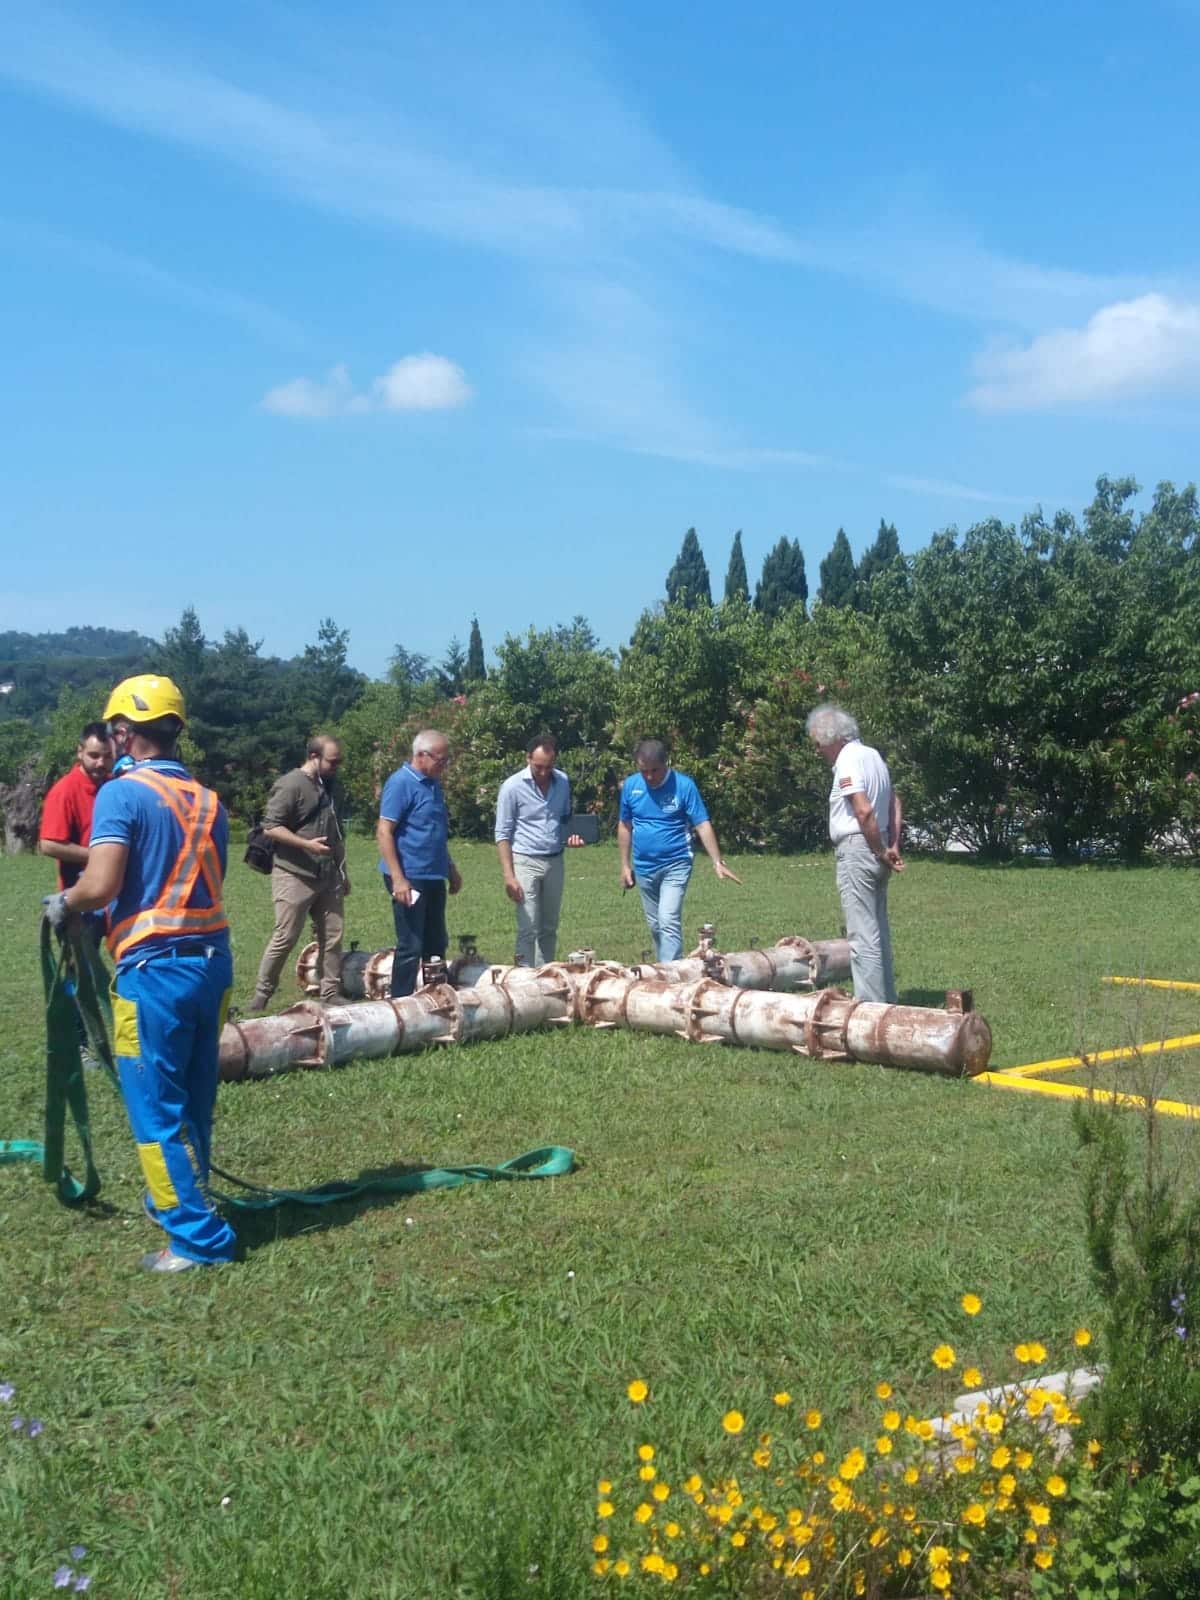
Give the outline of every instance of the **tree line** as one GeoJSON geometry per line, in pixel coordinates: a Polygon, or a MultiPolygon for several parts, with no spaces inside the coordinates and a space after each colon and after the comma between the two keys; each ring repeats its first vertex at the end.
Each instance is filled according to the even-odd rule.
{"type": "Polygon", "coordinates": [[[553,731],[579,807],[612,822],[631,747],[643,735],[666,737],[677,765],[697,778],[726,848],[790,851],[824,844],[829,775],[803,735],[804,714],[819,700],[834,699],[858,715],[865,737],[886,751],[916,840],[936,849],[956,840],[992,859],[1035,847],[1062,861],[1095,853],[1135,861],[1153,849],[1193,853],[1200,847],[1200,522],[1195,489],[1161,484],[1144,514],[1134,511],[1135,482],[1101,478],[1083,518],[1034,512],[1016,526],[993,520],[937,533],[918,553],[902,556],[895,527],[886,521],[858,561],[839,529],[811,605],[799,543],[783,538],[769,551],[752,595],[739,533],[733,539],[723,595],[715,602],[696,530],[689,529],[666,579],[666,599],[643,612],[628,643],[616,651],[601,644],[585,619],[504,636],[489,669],[477,620],[436,665],[397,644],[386,679],[371,681],[347,665],[348,632],[326,618],[315,642],[289,663],[266,657],[242,629],[211,642],[190,608],[160,642],[103,663],[95,687],[68,677],[52,710],[40,719],[0,710],[0,783],[34,749],[48,776],[70,763],[79,724],[96,714],[96,695],[125,670],[164,670],[179,681],[189,702],[188,761],[244,820],[260,809],[275,775],[298,761],[307,733],[329,726],[344,741],[343,781],[356,823],[371,827],[381,780],[405,758],[412,733],[426,724],[445,730],[458,755],[444,782],[456,835],[489,839],[497,789],[535,732],[553,731]]]}

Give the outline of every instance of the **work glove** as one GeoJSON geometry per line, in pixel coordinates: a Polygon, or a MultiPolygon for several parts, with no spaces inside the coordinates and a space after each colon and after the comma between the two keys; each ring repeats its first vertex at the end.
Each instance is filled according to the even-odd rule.
{"type": "Polygon", "coordinates": [[[66,928],[71,912],[67,904],[66,891],[63,890],[43,898],[44,916],[54,930],[61,934],[66,928]]]}

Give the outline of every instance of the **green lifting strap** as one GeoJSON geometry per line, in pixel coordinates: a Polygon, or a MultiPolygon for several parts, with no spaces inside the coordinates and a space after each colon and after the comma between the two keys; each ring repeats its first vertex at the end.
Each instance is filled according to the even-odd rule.
{"type": "MultiPolygon", "coordinates": [[[[93,944],[72,928],[56,957],[49,921],[42,919],[41,960],[46,1003],[47,1081],[44,1143],[25,1140],[0,1141],[0,1165],[24,1161],[41,1161],[44,1178],[55,1184],[58,1198],[71,1207],[96,1197],[102,1185],[94,1161],[76,1016],[82,1016],[90,1047],[119,1092],[119,1083],[111,1043],[111,1017],[106,970],[93,944]],[[69,1107],[84,1155],[85,1177],[81,1184],[64,1164],[66,1111],[69,1107]]],[[[474,1182],[547,1178],[569,1174],[575,1168],[572,1150],[552,1145],[528,1152],[494,1167],[479,1165],[426,1169],[358,1181],[336,1180],[305,1190],[274,1189],[248,1182],[214,1165],[212,1170],[248,1193],[235,1197],[213,1189],[214,1196],[236,1210],[257,1212],[288,1204],[315,1206],[343,1202],[371,1193],[412,1194],[474,1182]]]]}

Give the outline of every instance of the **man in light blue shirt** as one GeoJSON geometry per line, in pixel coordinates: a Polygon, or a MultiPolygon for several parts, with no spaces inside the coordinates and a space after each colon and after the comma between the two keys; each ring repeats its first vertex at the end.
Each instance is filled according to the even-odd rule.
{"type": "Polygon", "coordinates": [[[564,878],[563,847],[584,844],[577,834],[564,840],[564,825],[572,814],[570,780],[556,765],[557,743],[549,734],[540,734],[528,745],[528,766],[509,777],[498,792],[495,838],[507,895],[516,908],[516,964],[538,967],[554,960],[564,878]]]}
{"type": "Polygon", "coordinates": [[[669,768],[666,747],[661,740],[643,739],[633,753],[639,771],[625,780],[621,791],[618,828],[622,887],[638,886],[658,961],[678,960],[683,956],[682,908],[693,865],[692,833],[701,841],[718,878],[741,882],[721,859],[719,845],[698,788],[690,777],[669,768]]]}

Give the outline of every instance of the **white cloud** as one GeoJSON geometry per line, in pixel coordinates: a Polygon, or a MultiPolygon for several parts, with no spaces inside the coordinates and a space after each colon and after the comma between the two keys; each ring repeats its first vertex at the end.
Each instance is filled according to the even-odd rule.
{"type": "Polygon", "coordinates": [[[443,356],[424,353],[401,358],[383,375],[373,380],[367,393],[356,392],[345,364],[334,366],[323,381],[300,377],[269,390],[260,403],[261,409],[277,415],[312,420],[372,412],[425,411],[461,408],[473,395],[462,368],[443,356]]]}
{"type": "Polygon", "coordinates": [[[467,404],[473,393],[460,366],[443,357],[428,352],[402,358],[372,384],[372,399],[375,408],[390,411],[417,411],[455,409],[467,404]]]}
{"type": "Polygon", "coordinates": [[[1149,293],[1101,308],[1082,329],[1056,329],[1036,337],[1026,347],[994,347],[982,353],[975,362],[976,375],[983,380],[967,396],[968,405],[987,412],[1043,410],[1115,401],[1165,390],[1200,387],[1200,304],[1174,299],[1160,293],[1149,293]]]}

